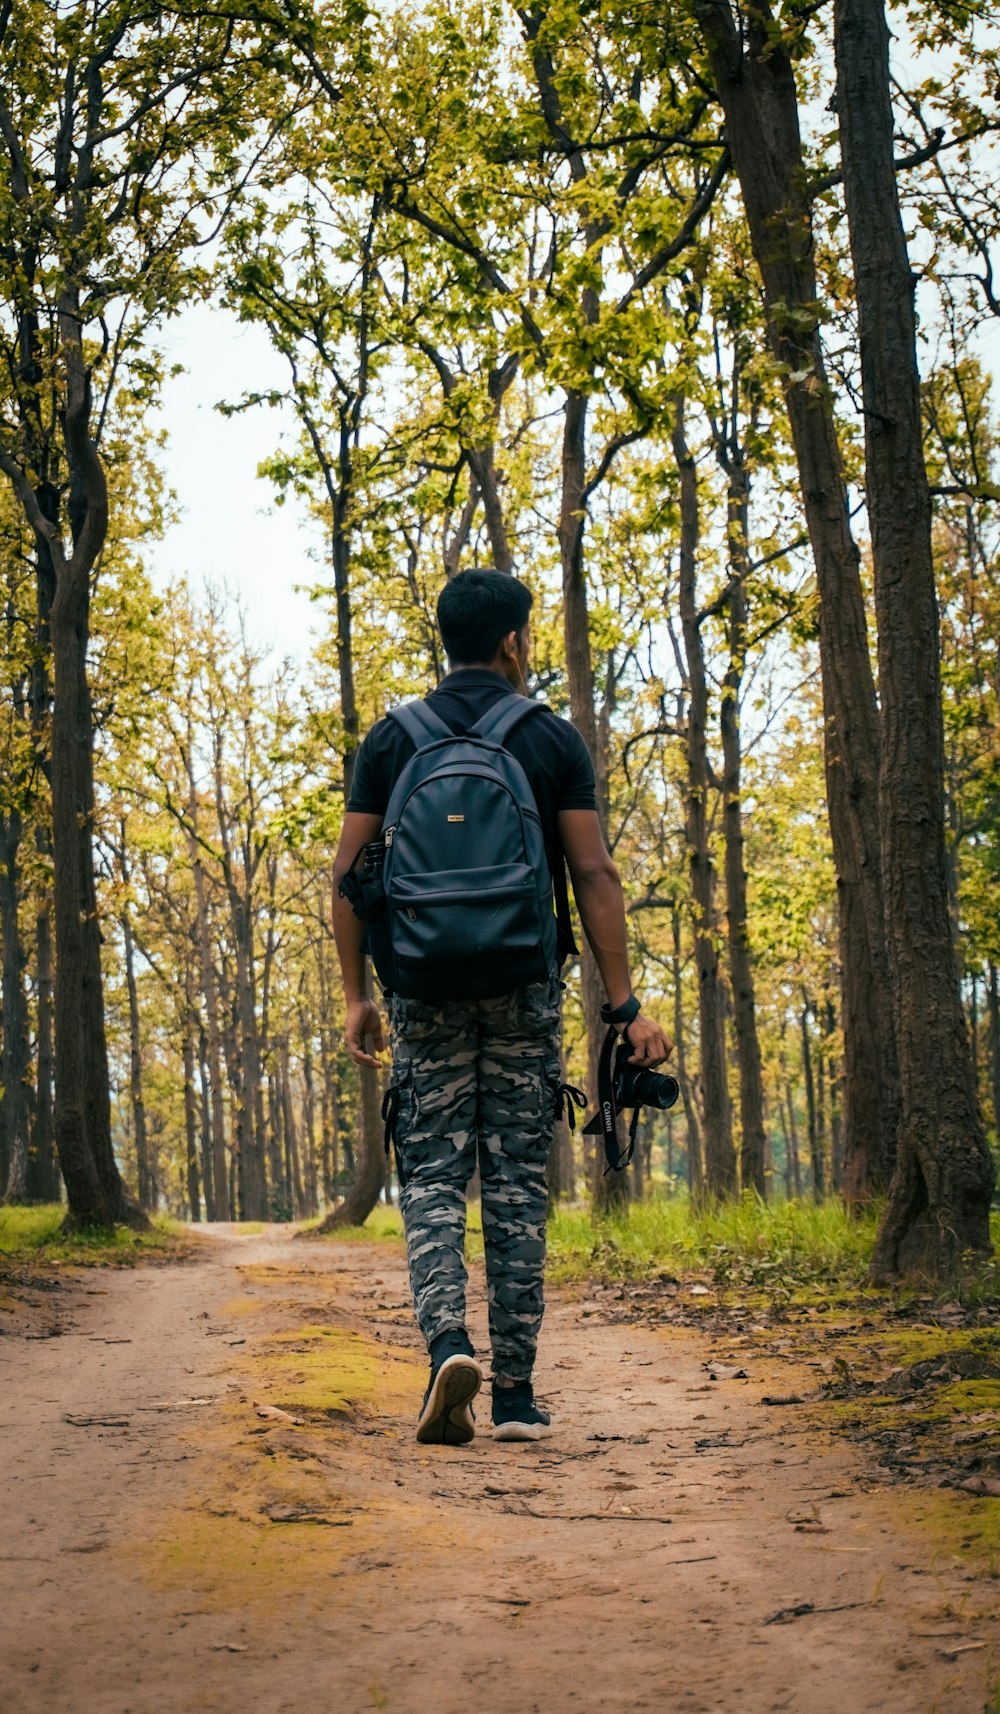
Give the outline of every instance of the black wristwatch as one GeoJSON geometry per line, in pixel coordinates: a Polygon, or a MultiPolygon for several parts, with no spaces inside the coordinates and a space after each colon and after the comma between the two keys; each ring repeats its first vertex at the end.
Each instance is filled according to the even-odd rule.
{"type": "Polygon", "coordinates": [[[601,1008],[601,1019],[606,1024],[616,1026],[628,1026],[640,1014],[641,1008],[640,1000],[633,993],[618,1008],[612,1008],[608,1002],[604,1003],[601,1008]]]}

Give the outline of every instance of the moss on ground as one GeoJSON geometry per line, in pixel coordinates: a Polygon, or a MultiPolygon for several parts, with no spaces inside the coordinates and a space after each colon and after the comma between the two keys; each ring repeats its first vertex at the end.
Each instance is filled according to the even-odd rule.
{"type": "MultiPolygon", "coordinates": [[[[347,1449],[353,1436],[377,1415],[381,1437],[389,1441],[402,1430],[395,1417],[405,1420],[408,1435],[423,1382],[423,1365],[417,1356],[355,1331],[309,1319],[264,1336],[258,1352],[233,1363],[245,1388],[242,1400],[219,1407],[183,1436],[194,1454],[194,1477],[186,1505],[172,1512],[126,1550],[152,1584],[166,1596],[235,1615],[253,1611],[279,1617],[289,1601],[317,1613],[329,1606],[334,1580],[339,1604],[366,1600],[366,1573],[372,1565],[418,1556],[432,1577],[437,1556],[451,1555],[462,1543],[461,1531],[428,1506],[385,1481],[381,1461],[376,1491],[347,1449]],[[299,1426],[256,1417],[255,1403],[275,1405],[300,1419],[299,1426]]],[[[279,1305],[262,1297],[241,1303],[269,1317],[279,1305]]]]}
{"type": "Polygon", "coordinates": [[[343,1328],[308,1324],[269,1337],[263,1353],[254,1360],[254,1383],[262,1401],[289,1411],[345,1415],[368,1410],[378,1403],[380,1410],[391,1411],[412,1406],[418,1393],[417,1377],[423,1369],[412,1354],[343,1328]]]}
{"type": "Polygon", "coordinates": [[[67,1209],[58,1203],[28,1207],[0,1206],[0,1262],[19,1263],[29,1261],[60,1265],[91,1266],[101,1265],[128,1266],[140,1260],[185,1255],[194,1229],[167,1217],[153,1217],[148,1230],[136,1231],[126,1226],[118,1226],[111,1232],[103,1229],[66,1231],[67,1209]]]}

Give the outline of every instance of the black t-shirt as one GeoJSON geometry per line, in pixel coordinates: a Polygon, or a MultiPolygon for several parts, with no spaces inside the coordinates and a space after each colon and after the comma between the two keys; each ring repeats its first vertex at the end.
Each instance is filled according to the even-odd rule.
{"type": "MultiPolygon", "coordinates": [[[[558,813],[563,810],[596,810],[596,787],[592,764],[584,740],[570,723],[549,711],[543,716],[536,715],[515,728],[505,746],[523,768],[536,801],[559,910],[559,959],[576,950],[565,900],[564,855],[558,827],[558,813]]],[[[394,784],[414,751],[414,745],[396,721],[384,717],[372,728],[358,749],[348,811],[385,816],[394,784]]],[[[439,687],[426,698],[427,707],[458,735],[467,731],[502,697],[518,694],[500,675],[486,669],[462,668],[448,674],[439,687]]]]}

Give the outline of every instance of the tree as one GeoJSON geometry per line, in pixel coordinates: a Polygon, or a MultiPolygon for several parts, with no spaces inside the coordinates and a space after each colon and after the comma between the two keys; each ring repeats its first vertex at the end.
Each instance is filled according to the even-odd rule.
{"type": "Polygon", "coordinates": [[[820,312],[813,241],[810,184],[800,136],[797,92],[788,36],[801,37],[804,21],[778,22],[766,0],[756,0],[738,20],[729,0],[694,0],[693,10],[703,32],[743,198],[753,253],[763,281],[769,344],[781,372],[819,590],[819,636],[823,675],[827,797],[840,900],[842,997],[845,1042],[844,1125],[851,1194],[859,1200],[886,1182],[894,1151],[899,1099],[891,988],[885,942],[878,818],[878,718],[857,549],[851,534],[843,465],[819,330],[820,312]]]}
{"type": "Polygon", "coordinates": [[[0,12],[2,174],[0,184],[2,338],[7,386],[0,432],[0,469],[12,485],[38,546],[46,623],[50,629],[55,693],[51,729],[52,830],[55,891],[55,1134],[73,1219],[104,1225],[132,1217],[112,1148],[98,911],[93,864],[93,715],[87,668],[92,583],[109,528],[108,481],[100,447],[108,400],[148,321],[175,305],[191,274],[183,265],[204,233],[204,220],[231,195],[222,156],[231,164],[249,126],[240,79],[229,74],[238,38],[233,18],[181,9],[147,18],[119,0],[95,12],[83,3],[58,12],[35,0],[14,12],[9,3],[0,12]]]}
{"type": "Polygon", "coordinates": [[[918,1271],[942,1278],[954,1269],[964,1250],[990,1250],[989,1211],[995,1173],[983,1131],[951,946],[943,812],[944,793],[939,630],[931,538],[931,507],[924,457],[912,274],[895,182],[888,32],[882,0],[836,0],[835,19],[840,127],[845,189],[858,307],[865,424],[867,501],[872,533],[882,726],[880,817],[886,912],[901,1078],[901,1115],[898,1160],[872,1266],[881,1278],[918,1271]]]}

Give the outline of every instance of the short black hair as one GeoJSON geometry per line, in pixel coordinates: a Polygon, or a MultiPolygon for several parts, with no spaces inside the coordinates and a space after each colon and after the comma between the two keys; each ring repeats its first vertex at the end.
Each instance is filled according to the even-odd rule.
{"type": "Polygon", "coordinates": [[[503,638],[513,631],[520,632],[529,620],[533,597],[527,587],[511,575],[490,569],[460,572],[451,578],[442,591],[437,604],[437,616],[445,651],[450,661],[461,663],[484,663],[493,661],[503,638]]]}

